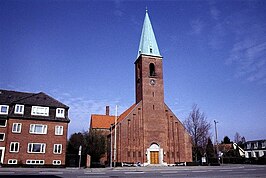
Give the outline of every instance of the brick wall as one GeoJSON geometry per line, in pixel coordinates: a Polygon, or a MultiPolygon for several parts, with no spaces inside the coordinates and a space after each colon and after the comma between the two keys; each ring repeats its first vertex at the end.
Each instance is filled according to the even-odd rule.
{"type": "Polygon", "coordinates": [[[19,164],[26,164],[26,159],[41,160],[45,160],[45,165],[52,165],[53,160],[61,160],[61,165],[65,165],[65,156],[67,139],[68,123],[64,122],[43,121],[39,120],[32,120],[20,119],[10,118],[7,125],[6,144],[6,148],[4,160],[4,164],[8,164],[8,159],[17,159],[19,164]],[[27,148],[28,150],[28,143],[46,143],[45,153],[28,153],[27,148]],[[40,124],[47,125],[47,134],[30,134],[29,132],[30,128],[30,124],[40,124]],[[18,153],[11,153],[9,150],[11,142],[19,142],[20,144],[18,153]],[[12,127],[13,123],[21,123],[22,125],[21,133],[12,133],[12,127]],[[54,144],[62,144],[62,154],[53,154],[54,144]],[[55,135],[55,126],[63,126],[63,135],[55,135]]]}

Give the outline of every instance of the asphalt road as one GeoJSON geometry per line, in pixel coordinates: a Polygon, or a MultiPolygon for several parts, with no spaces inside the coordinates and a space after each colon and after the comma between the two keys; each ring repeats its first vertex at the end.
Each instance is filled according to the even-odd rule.
{"type": "Polygon", "coordinates": [[[224,165],[220,166],[196,166],[192,167],[188,166],[184,167],[137,167],[109,168],[87,169],[65,168],[58,169],[50,168],[0,168],[0,177],[9,178],[72,178],[110,178],[127,177],[125,178],[134,177],[148,177],[152,178],[159,177],[203,177],[216,177],[231,178],[238,177],[245,178],[262,177],[266,178],[266,165],[224,165]]]}

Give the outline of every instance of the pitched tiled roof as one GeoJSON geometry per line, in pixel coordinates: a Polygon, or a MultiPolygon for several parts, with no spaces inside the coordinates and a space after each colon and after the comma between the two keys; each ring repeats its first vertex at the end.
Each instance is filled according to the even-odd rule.
{"type": "MultiPolygon", "coordinates": [[[[89,126],[93,129],[109,129],[112,123],[113,125],[115,121],[115,116],[103,115],[92,114],[91,117],[91,126],[89,126]]],[[[137,104],[133,104],[133,105],[121,114],[118,118],[117,123],[123,120],[132,110],[136,105],[137,104]]]]}
{"type": "Polygon", "coordinates": [[[46,94],[42,92],[38,93],[30,93],[13,91],[5,90],[0,89],[0,103],[3,104],[18,104],[44,106],[55,107],[68,108],[68,106],[67,106],[53,98],[46,94]]]}
{"type": "Polygon", "coordinates": [[[115,120],[115,116],[103,115],[98,115],[95,114],[91,115],[91,128],[96,129],[94,128],[101,129],[109,129],[111,125],[112,124],[113,124],[115,120]]]}
{"type": "Polygon", "coordinates": [[[133,105],[121,114],[118,119],[118,122],[121,122],[133,109],[136,105],[137,104],[133,104],[133,105]]]}

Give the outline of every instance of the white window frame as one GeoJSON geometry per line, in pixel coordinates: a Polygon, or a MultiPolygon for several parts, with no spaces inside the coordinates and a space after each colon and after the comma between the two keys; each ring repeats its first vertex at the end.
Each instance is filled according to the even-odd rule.
{"type": "Polygon", "coordinates": [[[53,165],[61,165],[62,164],[61,160],[53,160],[53,165]]]}
{"type": "Polygon", "coordinates": [[[265,148],[266,146],[266,141],[262,141],[262,148],[265,148]]]}
{"type": "Polygon", "coordinates": [[[0,125],[0,127],[6,127],[7,120],[5,119],[0,119],[5,121],[5,124],[4,125],[0,125]]]}
{"type": "Polygon", "coordinates": [[[31,115],[40,116],[49,116],[49,107],[37,106],[32,106],[31,113],[31,115]]]}
{"type": "Polygon", "coordinates": [[[3,139],[1,140],[0,141],[4,141],[5,139],[5,133],[0,133],[0,135],[3,134],[3,139]]]}
{"type": "Polygon", "coordinates": [[[30,153],[45,153],[46,144],[44,143],[28,143],[28,145],[27,152],[30,153]],[[35,145],[40,145],[40,152],[37,152],[33,150],[34,146],[35,145]]]}
{"type": "Polygon", "coordinates": [[[57,125],[55,127],[55,135],[63,135],[63,128],[65,127],[57,125]]]}
{"type": "Polygon", "coordinates": [[[20,123],[13,123],[12,128],[12,133],[21,133],[22,124],[20,123]]]}
{"type": "Polygon", "coordinates": [[[26,160],[26,164],[31,165],[44,165],[45,161],[46,160],[26,160]]]}
{"type": "Polygon", "coordinates": [[[30,128],[29,133],[34,134],[47,134],[47,125],[41,124],[30,124],[30,128]],[[38,128],[39,126],[43,127],[41,128],[41,132],[39,132],[35,130],[37,126],[38,128]]]}
{"type": "Polygon", "coordinates": [[[62,144],[54,144],[53,153],[56,154],[62,154],[62,144]]]}
{"type": "Polygon", "coordinates": [[[258,142],[255,142],[254,145],[254,149],[257,149],[258,147],[258,142]]]}
{"type": "Polygon", "coordinates": [[[19,142],[12,142],[11,141],[10,146],[9,152],[14,153],[18,153],[19,152],[20,144],[19,142]],[[12,149],[12,144],[14,149],[13,151],[12,149]],[[15,149],[16,147],[17,144],[17,150],[15,149]]]}
{"type": "Polygon", "coordinates": [[[15,105],[15,109],[14,113],[17,114],[24,114],[24,105],[17,104],[15,105]],[[18,110],[18,111],[17,112],[17,110],[18,110]]]}
{"type": "Polygon", "coordinates": [[[3,115],[7,115],[9,110],[9,106],[7,105],[0,105],[0,114],[3,115]],[[6,112],[2,112],[2,107],[6,107],[6,112]]]}
{"type": "Polygon", "coordinates": [[[17,159],[8,159],[8,164],[17,164],[18,163],[17,159]]]}
{"type": "Polygon", "coordinates": [[[65,109],[63,108],[57,108],[56,111],[56,117],[59,118],[65,118],[65,109]]]}

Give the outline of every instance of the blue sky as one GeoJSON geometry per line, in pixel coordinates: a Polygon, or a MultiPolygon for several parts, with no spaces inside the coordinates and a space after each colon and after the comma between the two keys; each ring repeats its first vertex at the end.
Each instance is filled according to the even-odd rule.
{"type": "Polygon", "coordinates": [[[163,58],[165,95],[165,100],[168,105],[182,121],[188,116],[193,104],[197,104],[213,125],[213,119],[218,121],[218,131],[219,141],[226,135],[232,140],[237,131],[248,140],[259,139],[266,139],[265,125],[266,115],[266,1],[175,1],[97,1],[31,0],[8,1],[0,0],[0,88],[21,91],[38,92],[42,91],[70,106],[70,117],[69,134],[88,129],[91,113],[105,114],[105,105],[110,105],[112,115],[117,104],[119,109],[119,114],[135,102],[134,63],[136,59],[143,21],[146,7],[148,7],[150,17],[161,54],[163,58]]]}

